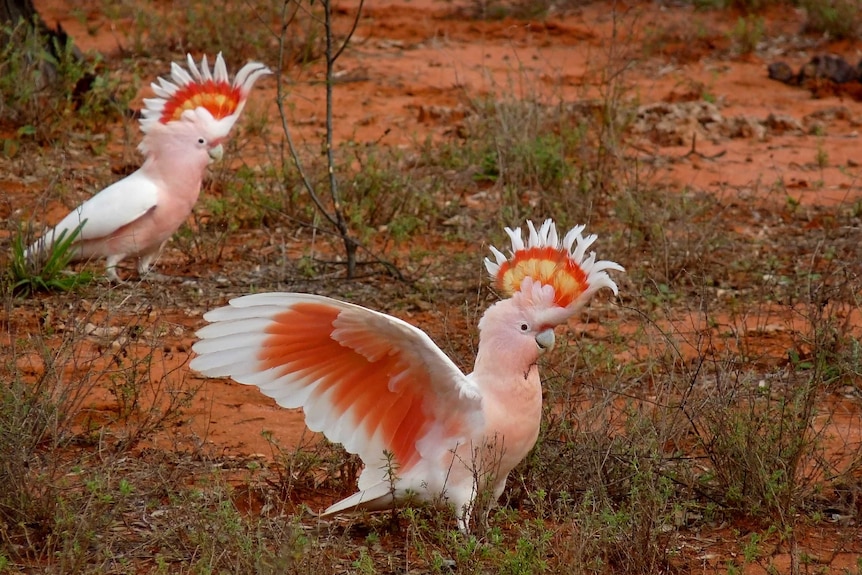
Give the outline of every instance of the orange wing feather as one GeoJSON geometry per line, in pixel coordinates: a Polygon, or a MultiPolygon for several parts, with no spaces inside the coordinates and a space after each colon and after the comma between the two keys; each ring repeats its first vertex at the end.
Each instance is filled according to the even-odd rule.
{"type": "Polygon", "coordinates": [[[262,369],[277,369],[280,375],[293,374],[312,375],[320,380],[314,394],[322,394],[331,391],[332,408],[343,418],[351,408],[362,418],[355,422],[369,436],[382,431],[383,444],[389,447],[402,471],[406,471],[420,459],[415,445],[432,423],[430,416],[422,407],[424,397],[416,391],[431,388],[428,381],[413,381],[411,385],[398,386],[397,391],[390,390],[389,383],[393,375],[405,370],[401,358],[396,354],[386,355],[375,361],[369,361],[366,357],[332,338],[333,324],[340,313],[339,309],[317,303],[300,303],[274,316],[273,321],[265,331],[270,335],[262,345],[258,356],[262,369]]]}

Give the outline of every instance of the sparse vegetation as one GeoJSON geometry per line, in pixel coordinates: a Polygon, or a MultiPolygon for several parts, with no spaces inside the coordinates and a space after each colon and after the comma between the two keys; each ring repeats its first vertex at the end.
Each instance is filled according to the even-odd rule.
{"type": "MultiPolygon", "coordinates": [[[[693,571],[738,573],[755,566],[764,573],[829,569],[857,573],[862,493],[860,294],[860,200],[814,206],[781,181],[774,189],[712,195],[647,178],[654,163],[692,161],[634,143],[628,133],[640,95],[629,83],[633,46],[616,46],[593,58],[578,100],[533,88],[544,81],[525,65],[512,71],[511,83],[493,82],[483,92],[466,87],[453,125],[406,145],[350,137],[333,151],[294,109],[287,66],[283,71],[285,114],[310,186],[325,189],[333,168],[340,208],[352,238],[390,259],[407,282],[390,273],[344,282],[340,258],[343,236],[324,223],[280,136],[262,115],[247,128],[248,148],[232,147],[224,164],[214,166],[192,222],[169,243],[162,263],[188,271],[186,280],[169,285],[134,283],[116,287],[85,282],[88,265],[68,271],[68,237],[61,240],[39,270],[22,256],[31,239],[11,208],[0,243],[6,256],[0,334],[0,573],[477,573],[644,574],[693,571]],[[618,301],[599,300],[559,335],[558,348],[541,361],[547,396],[538,446],[512,474],[500,504],[465,537],[450,510],[420,508],[323,522],[309,513],[353,490],[360,468],[357,458],[309,433],[298,439],[280,436],[277,416],[239,415],[260,428],[262,444],[228,445],[213,439],[222,422],[212,406],[235,385],[197,379],[185,365],[201,313],[240,293],[285,288],[332,295],[406,317],[424,329],[464,366],[471,362],[476,317],[491,301],[480,264],[486,241],[500,246],[501,226],[551,216],[565,226],[584,221],[603,238],[601,256],[626,264],[618,301]],[[829,534],[829,549],[805,540],[813,532],[829,534]]],[[[124,46],[135,57],[177,59],[188,49],[253,58],[276,45],[282,5],[219,4],[215,9],[189,1],[178,6],[179,27],[159,4],[149,13],[142,4],[104,5],[104,12],[127,28],[124,46]],[[221,25],[224,14],[246,25],[221,25]]],[[[35,146],[28,127],[40,101],[10,79],[0,58],[2,105],[15,109],[17,144],[5,144],[0,169],[26,182],[41,181],[40,163],[57,162],[52,148],[35,146]],[[35,160],[21,167],[22,149],[35,160]]],[[[288,22],[306,31],[285,61],[303,61],[321,79],[325,49],[318,4],[289,3],[288,22]]],[[[841,159],[825,147],[829,133],[819,133],[804,162],[825,181],[841,159]]],[[[760,16],[748,15],[734,40],[752,51],[764,29],[760,16]]],[[[88,135],[107,129],[95,107],[68,128],[88,135]]],[[[29,182],[24,192],[12,190],[27,214],[38,209],[29,182]]],[[[93,156],[71,137],[65,152],[76,158],[93,156]]],[[[343,36],[355,14],[334,14],[343,36]]],[[[746,2],[733,7],[761,9],[766,3],[746,2]]]]}
{"type": "Polygon", "coordinates": [[[17,25],[6,25],[0,32],[4,44],[0,49],[0,118],[16,127],[15,138],[4,137],[1,151],[6,157],[15,156],[23,140],[54,141],[68,127],[100,130],[109,121],[116,120],[124,111],[134,92],[119,89],[119,83],[102,70],[101,63],[95,55],[86,60],[77,58],[70,43],[49,52],[35,27],[20,21],[17,25]]]}
{"type": "Polygon", "coordinates": [[[187,52],[213,55],[221,51],[237,59],[262,59],[278,47],[277,42],[283,7],[291,11],[287,24],[289,61],[302,65],[319,58],[322,54],[323,45],[316,14],[311,3],[258,1],[251,4],[223,0],[208,3],[197,0],[182,0],[167,6],[154,0],[138,1],[124,0],[120,2],[102,1],[105,18],[102,25],[122,26],[124,48],[143,56],[162,59],[170,59],[187,52]]]}
{"type": "Polygon", "coordinates": [[[546,16],[549,10],[557,4],[565,6],[569,2],[555,2],[551,0],[540,0],[536,1],[522,0],[472,0],[469,9],[470,16],[477,19],[486,20],[500,20],[506,18],[513,18],[525,20],[542,18],[546,16]]]}
{"type": "Polygon", "coordinates": [[[745,17],[740,17],[731,32],[731,36],[738,52],[742,54],[748,54],[755,51],[759,42],[763,39],[764,33],[764,21],[762,17],[751,14],[745,17]]]}
{"type": "Polygon", "coordinates": [[[64,230],[57,237],[50,249],[28,255],[27,249],[34,237],[27,229],[19,229],[13,238],[11,248],[11,257],[3,292],[7,291],[13,296],[26,297],[40,291],[70,291],[93,280],[93,275],[85,270],[78,273],[66,271],[75,254],[72,245],[85,223],[69,233],[64,230]]]}
{"type": "Polygon", "coordinates": [[[813,33],[826,34],[835,39],[854,39],[859,38],[862,19],[860,12],[862,5],[859,0],[799,0],[799,5],[806,10],[806,30],[813,33]]]}

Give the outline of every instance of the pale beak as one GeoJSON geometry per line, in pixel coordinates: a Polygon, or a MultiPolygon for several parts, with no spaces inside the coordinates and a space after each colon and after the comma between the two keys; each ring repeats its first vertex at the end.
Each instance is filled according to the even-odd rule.
{"type": "Polygon", "coordinates": [[[539,348],[540,353],[543,353],[551,349],[555,344],[555,337],[553,329],[547,329],[537,334],[535,340],[539,348]]]}
{"type": "Polygon", "coordinates": [[[219,161],[222,159],[224,150],[223,151],[223,146],[220,144],[210,149],[209,149],[208,153],[211,159],[211,163],[214,161],[219,161]]]}

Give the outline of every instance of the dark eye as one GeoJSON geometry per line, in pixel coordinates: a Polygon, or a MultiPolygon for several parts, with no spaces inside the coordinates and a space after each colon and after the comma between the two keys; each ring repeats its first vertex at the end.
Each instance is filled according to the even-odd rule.
{"type": "Polygon", "coordinates": [[[520,327],[520,328],[522,332],[526,332],[530,329],[529,328],[528,324],[524,323],[522,323],[520,327]]]}
{"type": "Polygon", "coordinates": [[[198,139],[198,143],[202,145],[206,143],[206,140],[202,137],[198,139]]]}

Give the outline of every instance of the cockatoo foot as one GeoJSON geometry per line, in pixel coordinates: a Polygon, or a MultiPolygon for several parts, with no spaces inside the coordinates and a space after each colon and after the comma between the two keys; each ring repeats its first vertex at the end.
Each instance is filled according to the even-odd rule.
{"type": "Polygon", "coordinates": [[[158,283],[178,283],[186,280],[187,278],[176,276],[172,276],[152,271],[149,271],[139,275],[142,281],[158,283]]]}
{"type": "Polygon", "coordinates": [[[116,271],[116,267],[107,267],[106,270],[106,278],[110,283],[123,284],[127,282],[120,278],[116,271]]]}
{"type": "MultiPolygon", "coordinates": [[[[152,271],[139,271],[138,277],[140,281],[166,283],[175,283],[183,281],[186,278],[171,276],[152,271]]],[[[110,282],[122,285],[129,283],[130,280],[125,280],[119,277],[115,267],[108,267],[106,270],[106,279],[110,282]]]]}

